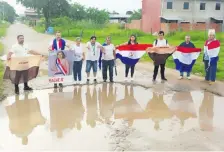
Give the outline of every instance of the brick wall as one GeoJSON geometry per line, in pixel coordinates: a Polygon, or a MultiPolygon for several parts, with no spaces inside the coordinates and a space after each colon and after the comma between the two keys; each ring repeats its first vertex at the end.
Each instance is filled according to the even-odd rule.
{"type": "Polygon", "coordinates": [[[139,20],[132,20],[131,23],[124,24],[126,25],[124,26],[128,29],[134,29],[141,30],[142,29],[141,26],[141,22],[143,21],[139,20]]]}

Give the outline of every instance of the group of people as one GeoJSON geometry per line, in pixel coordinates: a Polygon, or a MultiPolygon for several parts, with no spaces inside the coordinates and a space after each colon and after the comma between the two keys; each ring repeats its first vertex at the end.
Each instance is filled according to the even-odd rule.
{"type": "MultiPolygon", "coordinates": [[[[49,51],[53,51],[57,52],[58,58],[58,62],[63,66],[64,65],[68,69],[66,61],[63,61],[64,56],[63,50],[66,50],[66,46],[70,51],[73,51],[74,56],[73,71],[74,81],[81,84],[82,78],[82,69],[83,61],[86,60],[86,64],[87,84],[90,80],[90,71],[93,70],[94,82],[97,82],[97,78],[98,64],[102,59],[102,73],[104,82],[106,82],[108,78],[107,73],[109,70],[109,78],[110,82],[114,82],[113,76],[116,56],[116,48],[121,46],[128,45],[138,45],[137,37],[135,35],[131,35],[129,41],[120,45],[116,46],[111,42],[111,38],[107,37],[104,44],[101,45],[97,40],[96,36],[92,36],[85,46],[81,43],[81,38],[76,38],[75,43],[76,44],[68,45],[65,40],[61,38],[61,33],[57,31],[56,37],[50,44],[49,51]]],[[[214,30],[210,30],[208,34],[208,39],[205,43],[204,49],[204,53],[203,62],[204,60],[206,74],[205,79],[207,81],[211,84],[215,82],[216,78],[217,65],[218,59],[210,61],[212,60],[208,52],[209,44],[216,40],[214,30]]],[[[34,51],[30,51],[24,44],[24,36],[22,35],[17,36],[18,43],[13,46],[8,55],[9,60],[13,54],[17,57],[21,56],[25,56],[29,53],[36,55],[40,54],[34,51]]],[[[153,81],[156,81],[157,75],[160,66],[161,78],[164,82],[168,80],[165,76],[165,71],[166,59],[159,62],[154,61],[154,66],[153,81]]],[[[153,44],[153,48],[165,48],[170,47],[168,41],[164,37],[165,33],[159,30],[158,37],[153,44]]],[[[125,80],[127,80],[130,69],[131,71],[131,81],[134,77],[135,65],[125,64],[125,80]]],[[[179,46],[187,48],[195,48],[194,44],[190,40],[190,36],[185,36],[185,42],[181,43],[179,46]]],[[[180,73],[180,78],[178,79],[183,79],[185,66],[189,65],[184,65],[179,69],[180,73]]],[[[24,84],[24,90],[33,90],[28,85],[28,80],[24,84]]],[[[18,81],[15,85],[15,93],[18,94],[19,92],[18,81]]],[[[158,56],[160,55],[155,52],[151,52],[150,49],[146,49],[145,51],[150,54],[150,53],[154,53],[158,56]]],[[[190,81],[190,71],[187,71],[187,77],[190,81]]],[[[55,67],[55,73],[59,72],[58,71],[58,67],[55,67]]],[[[66,68],[65,67],[64,73],[66,76],[66,68]]],[[[53,85],[56,89],[57,84],[53,85]]],[[[60,88],[64,85],[59,84],[60,88]]]]}

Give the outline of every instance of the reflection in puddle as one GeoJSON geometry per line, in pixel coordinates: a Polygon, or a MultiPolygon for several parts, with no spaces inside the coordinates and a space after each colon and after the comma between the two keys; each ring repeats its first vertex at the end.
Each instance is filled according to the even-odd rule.
{"type": "Polygon", "coordinates": [[[0,143],[4,143],[6,149],[20,147],[20,145],[14,137],[10,136],[11,133],[21,138],[23,144],[28,144],[26,149],[32,149],[28,143],[28,135],[32,140],[32,145],[44,145],[43,149],[68,150],[89,150],[88,146],[95,150],[108,150],[109,141],[106,138],[113,127],[107,127],[115,125],[123,120],[128,121],[128,126],[145,133],[144,136],[150,134],[151,137],[160,138],[166,137],[171,139],[175,135],[180,134],[180,130],[187,133],[190,129],[199,128],[204,131],[213,131],[216,129],[223,129],[224,125],[222,119],[224,102],[220,102],[224,99],[205,92],[177,92],[173,94],[164,94],[136,86],[115,84],[111,84],[103,83],[98,85],[67,87],[63,89],[34,91],[33,95],[35,98],[29,100],[28,95],[22,100],[16,99],[14,102],[13,97],[7,99],[8,105],[4,107],[9,117],[9,128],[10,134],[5,127],[8,123],[5,118],[0,117],[0,132],[7,140],[0,139],[0,143]],[[162,131],[162,135],[157,134],[162,131]],[[48,123],[45,123],[45,117],[46,119],[48,123]],[[45,127],[36,127],[39,125],[45,127]],[[71,144],[76,142],[76,145],[71,144]],[[96,138],[99,140],[94,140],[96,138]]]}
{"type": "Polygon", "coordinates": [[[15,101],[12,105],[8,106],[5,107],[9,118],[9,128],[12,134],[13,134],[22,139],[22,143],[23,145],[27,145],[28,143],[28,136],[32,133],[33,129],[39,125],[44,125],[45,123],[45,119],[42,115],[40,110],[40,106],[38,101],[37,98],[32,99],[28,99],[28,94],[25,94],[25,98],[23,100],[19,100],[19,96],[15,96],[15,101]]]}

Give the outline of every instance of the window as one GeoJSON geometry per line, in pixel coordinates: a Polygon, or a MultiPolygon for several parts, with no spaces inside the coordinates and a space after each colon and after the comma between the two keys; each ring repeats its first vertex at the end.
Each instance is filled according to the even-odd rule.
{"type": "Polygon", "coordinates": [[[200,10],[205,10],[206,3],[200,3],[200,10]]]}
{"type": "Polygon", "coordinates": [[[221,4],[220,3],[216,3],[215,11],[216,10],[220,10],[221,8],[221,4]]]}
{"type": "Polygon", "coordinates": [[[183,8],[184,10],[188,10],[189,8],[189,2],[184,2],[183,8]]]}
{"type": "Polygon", "coordinates": [[[173,3],[171,2],[167,2],[167,9],[172,9],[173,7],[173,3]]]}

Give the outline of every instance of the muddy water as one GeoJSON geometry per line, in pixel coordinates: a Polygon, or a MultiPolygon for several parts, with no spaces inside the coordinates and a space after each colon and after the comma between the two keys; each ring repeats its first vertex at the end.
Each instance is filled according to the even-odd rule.
{"type": "Polygon", "coordinates": [[[223,117],[224,113],[223,109],[224,105],[223,98],[214,95],[210,93],[197,91],[191,92],[163,92],[161,88],[153,89],[147,89],[137,86],[104,83],[96,85],[67,87],[63,89],[53,90],[42,90],[17,96],[8,97],[0,106],[0,149],[7,150],[110,150],[114,151],[139,150],[223,150],[222,137],[224,126],[223,117]]]}

